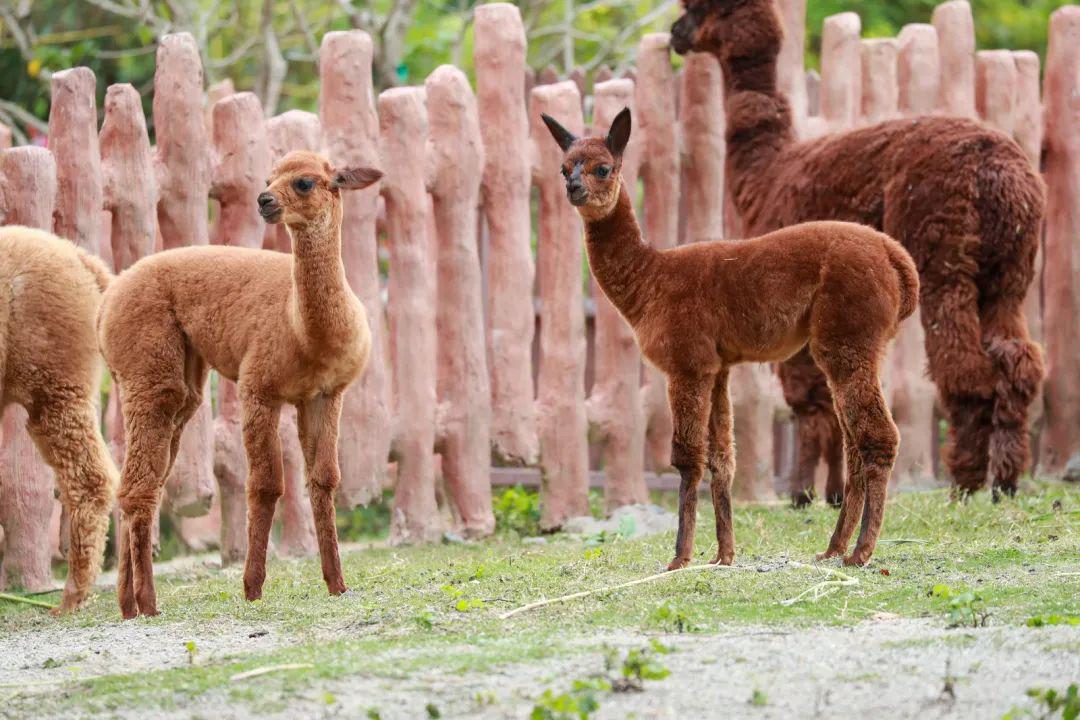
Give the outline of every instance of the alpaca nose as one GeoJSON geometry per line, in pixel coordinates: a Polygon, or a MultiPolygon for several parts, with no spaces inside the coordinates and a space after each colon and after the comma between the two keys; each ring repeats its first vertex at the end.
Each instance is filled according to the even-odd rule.
{"type": "Polygon", "coordinates": [[[274,197],[271,193],[267,192],[263,192],[258,196],[257,201],[260,208],[266,207],[268,205],[274,202],[274,197]]]}

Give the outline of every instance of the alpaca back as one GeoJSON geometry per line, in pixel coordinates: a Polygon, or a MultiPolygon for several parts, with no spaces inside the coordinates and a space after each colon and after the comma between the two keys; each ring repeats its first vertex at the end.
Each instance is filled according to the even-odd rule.
{"type": "Polygon", "coordinates": [[[29,390],[37,383],[62,383],[81,388],[96,387],[101,365],[95,335],[95,322],[103,291],[112,278],[104,264],[68,241],[41,230],[18,226],[0,228],[0,286],[4,290],[0,305],[0,346],[3,365],[4,401],[26,401],[29,390]]]}

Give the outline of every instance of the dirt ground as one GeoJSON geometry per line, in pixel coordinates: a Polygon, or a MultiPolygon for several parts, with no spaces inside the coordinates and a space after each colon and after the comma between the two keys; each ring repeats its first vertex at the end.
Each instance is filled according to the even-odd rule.
{"type": "MultiPolygon", "coordinates": [[[[642,646],[657,637],[673,650],[661,660],[672,673],[666,679],[646,682],[644,692],[602,693],[597,718],[695,718],[699,717],[794,718],[886,717],[891,718],[998,718],[1014,707],[1026,707],[1025,691],[1032,687],[1056,687],[1065,679],[1080,680],[1080,627],[943,629],[939,621],[884,618],[847,628],[825,627],[799,630],[741,627],[712,635],[615,634],[576,639],[583,647],[604,644],[623,650],[642,646]]],[[[245,680],[262,697],[258,712],[212,691],[183,707],[152,711],[151,716],[172,718],[361,717],[374,709],[383,720],[423,718],[431,706],[444,718],[526,718],[538,696],[547,688],[568,689],[574,679],[583,679],[604,669],[603,653],[592,650],[555,660],[505,665],[491,672],[455,676],[427,671],[394,678],[361,675],[326,681],[314,679],[300,692],[277,689],[271,675],[245,680]],[[281,708],[266,715],[266,702],[281,708]]],[[[190,662],[186,642],[197,642],[196,663],[278,648],[282,639],[268,629],[222,621],[198,629],[119,622],[105,627],[31,630],[4,639],[0,652],[0,698],[13,691],[25,696],[48,692],[60,681],[101,675],[184,667],[190,662]],[[61,667],[48,668],[50,658],[61,667]]],[[[115,709],[118,717],[147,717],[146,709],[115,709]]],[[[70,708],[62,717],[84,717],[80,708],[70,708]]]]}

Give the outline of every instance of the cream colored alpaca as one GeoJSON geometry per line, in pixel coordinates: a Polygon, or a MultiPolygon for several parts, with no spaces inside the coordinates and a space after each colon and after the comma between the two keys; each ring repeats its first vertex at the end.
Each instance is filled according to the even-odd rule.
{"type": "Polygon", "coordinates": [[[151,523],[184,426],[199,405],[209,367],[237,383],[242,407],[242,431],[248,462],[248,549],[243,576],[247,600],[260,599],[265,575],[265,557],[275,506],[283,491],[283,468],[278,428],[280,408],[285,402],[297,406],[299,431],[325,581],[332,595],[345,592],[335,529],[334,492],[340,481],[337,442],[343,391],[363,372],[370,350],[370,331],[364,308],[348,286],[341,257],[342,190],[365,188],[378,180],[382,173],[372,168],[334,169],[324,157],[308,152],[292,152],[275,165],[266,191],[258,197],[259,211],[268,223],[284,222],[292,239],[293,254],[224,246],[183,248],[159,253],[143,259],[119,276],[106,294],[99,319],[99,336],[104,355],[121,390],[127,451],[119,496],[123,519],[120,536],[119,600],[123,617],[157,614],[151,554],[151,523]]]}
{"type": "Polygon", "coordinates": [[[103,369],[93,329],[102,294],[111,278],[103,263],[65,240],[44,231],[18,226],[0,227],[0,356],[0,390],[3,407],[15,402],[27,409],[29,433],[56,477],[62,503],[70,518],[69,574],[58,613],[73,611],[84,601],[99,571],[118,474],[101,435],[97,400],[103,369]]]}

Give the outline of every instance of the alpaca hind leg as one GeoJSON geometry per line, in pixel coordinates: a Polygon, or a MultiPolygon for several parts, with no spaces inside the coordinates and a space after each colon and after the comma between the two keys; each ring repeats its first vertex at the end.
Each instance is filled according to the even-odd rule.
{"type": "Polygon", "coordinates": [[[989,443],[989,475],[995,500],[1003,493],[1010,496],[1016,493],[1020,474],[1028,468],[1031,458],[1029,431],[1029,409],[1036,396],[1045,373],[1040,349],[1029,338],[1022,300],[1004,298],[990,301],[983,307],[983,333],[988,353],[994,361],[998,374],[998,380],[995,386],[989,443]]]}
{"type": "MultiPolygon", "coordinates": [[[[152,562],[152,526],[161,501],[162,490],[171,460],[171,438],[177,414],[184,405],[186,390],[182,385],[136,388],[125,382],[123,386],[125,440],[126,452],[118,498],[122,514],[122,536],[128,536],[127,548],[120,547],[121,564],[128,553],[130,585],[118,589],[122,610],[126,619],[131,617],[129,599],[133,594],[138,614],[156,615],[157,611],[152,562]]],[[[127,577],[122,571],[121,580],[127,577]]]]}
{"type": "Polygon", "coordinates": [[[679,518],[675,557],[668,566],[668,570],[681,569],[691,562],[696,522],[697,498],[698,486],[704,473],[708,448],[708,430],[711,400],[715,383],[715,374],[693,376],[673,376],[669,378],[668,391],[674,427],[672,445],[671,464],[679,470],[681,476],[679,518]]]}
{"type": "Polygon", "coordinates": [[[343,578],[337,541],[334,498],[336,490],[340,483],[340,472],[337,446],[342,400],[341,391],[327,396],[320,396],[298,407],[298,433],[305,461],[306,475],[314,519],[323,575],[330,594],[337,595],[344,593],[347,589],[343,578]]]}
{"type": "Polygon", "coordinates": [[[716,526],[716,533],[718,549],[712,564],[731,565],[734,559],[735,546],[732,516],[731,492],[736,462],[734,444],[732,411],[728,388],[729,371],[725,368],[716,377],[712,394],[712,403],[709,427],[709,447],[708,466],[711,473],[711,490],[716,526]]]}
{"type": "Polygon", "coordinates": [[[242,387],[242,433],[249,469],[246,487],[248,504],[248,550],[244,570],[245,599],[252,601],[260,599],[265,578],[266,554],[276,505],[284,492],[284,474],[282,453],[278,429],[280,406],[266,403],[257,394],[242,387]]]}
{"type": "Polygon", "coordinates": [[[829,434],[825,441],[824,455],[826,459],[828,471],[825,491],[827,504],[837,509],[842,506],[845,489],[844,468],[844,444],[842,431],[838,420],[834,413],[833,420],[828,429],[829,434]]]}
{"type": "Polygon", "coordinates": [[[844,565],[864,565],[871,559],[881,529],[889,479],[899,446],[899,434],[892,419],[875,372],[857,372],[845,382],[836,384],[836,398],[839,411],[843,414],[850,442],[849,457],[855,460],[856,466],[852,474],[848,495],[854,496],[850,504],[845,496],[844,507],[849,514],[845,516],[841,536],[835,536],[830,549],[846,548],[855,516],[850,514],[861,510],[862,522],[855,548],[851,555],[844,558],[844,565]]]}
{"type": "Polygon", "coordinates": [[[118,474],[102,438],[95,407],[77,387],[69,391],[55,390],[48,399],[34,404],[31,410],[28,428],[44,458],[54,470],[60,490],[60,498],[69,518],[68,575],[59,612],[72,612],[84,601],[100,570],[111,509],[118,484],[118,474]]]}

